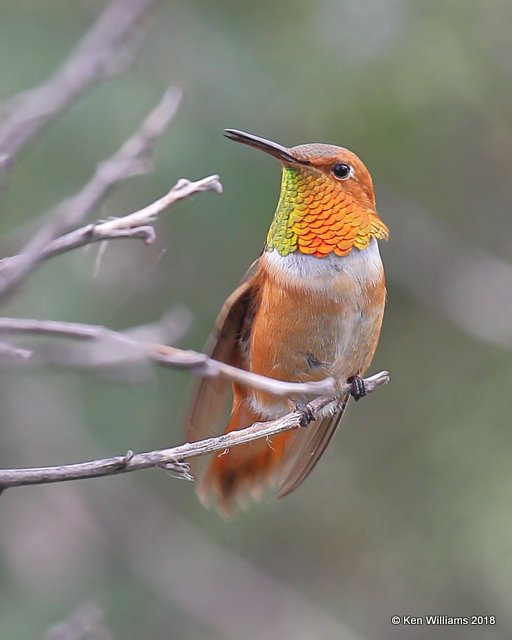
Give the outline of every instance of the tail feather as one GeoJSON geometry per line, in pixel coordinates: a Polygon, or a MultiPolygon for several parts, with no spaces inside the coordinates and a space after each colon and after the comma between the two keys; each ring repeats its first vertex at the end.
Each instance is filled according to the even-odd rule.
{"type": "MultiPolygon", "coordinates": [[[[261,439],[223,451],[211,459],[198,484],[197,493],[201,502],[208,507],[214,504],[222,515],[229,516],[235,502],[242,507],[249,497],[256,501],[262,498],[265,489],[274,479],[277,465],[284,453],[284,448],[288,433],[283,433],[269,440],[261,439]]],[[[249,406],[245,400],[241,399],[235,405],[225,432],[247,427],[261,419],[249,406]]]]}

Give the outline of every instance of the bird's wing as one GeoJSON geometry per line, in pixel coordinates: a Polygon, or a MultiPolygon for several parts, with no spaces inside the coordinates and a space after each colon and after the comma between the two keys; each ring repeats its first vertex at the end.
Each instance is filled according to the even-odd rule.
{"type": "MultiPolygon", "coordinates": [[[[244,358],[242,352],[242,334],[253,304],[255,284],[259,263],[259,258],[252,264],[238,287],[228,298],[222,308],[217,319],[214,332],[207,343],[206,352],[211,358],[225,363],[240,367],[244,367],[244,358]]],[[[211,377],[202,379],[195,383],[192,393],[186,421],[188,440],[198,440],[210,437],[216,433],[228,400],[231,383],[223,379],[211,377]]]]}
{"type": "Polygon", "coordinates": [[[328,445],[343,416],[350,397],[349,395],[345,395],[338,402],[333,414],[325,417],[317,422],[313,422],[307,427],[296,430],[287,446],[278,477],[276,487],[276,497],[281,498],[295,490],[306,478],[312,471],[328,445]]]}

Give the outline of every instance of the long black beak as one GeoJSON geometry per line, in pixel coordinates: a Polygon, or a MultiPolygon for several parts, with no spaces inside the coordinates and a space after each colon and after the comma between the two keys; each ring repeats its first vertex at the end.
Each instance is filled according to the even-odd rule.
{"type": "Polygon", "coordinates": [[[239,142],[263,151],[271,155],[284,162],[292,164],[307,164],[309,163],[293,157],[289,149],[279,144],[255,135],[237,130],[233,129],[225,129],[224,134],[226,137],[234,141],[239,142]]]}

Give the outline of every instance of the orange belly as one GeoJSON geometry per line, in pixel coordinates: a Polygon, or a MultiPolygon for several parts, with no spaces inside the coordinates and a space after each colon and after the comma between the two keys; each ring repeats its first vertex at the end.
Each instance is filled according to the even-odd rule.
{"type": "MultiPolygon", "coordinates": [[[[252,325],[249,360],[250,371],[278,379],[300,382],[310,380],[318,380],[330,376],[343,383],[350,376],[364,374],[375,352],[381,328],[385,299],[384,277],[377,282],[357,283],[343,272],[330,280],[328,286],[314,287],[304,277],[298,282],[284,280],[268,271],[262,279],[258,309],[252,325]]],[[[277,417],[290,409],[287,401],[261,392],[254,392],[252,402],[253,408],[265,418],[277,417]]]]}

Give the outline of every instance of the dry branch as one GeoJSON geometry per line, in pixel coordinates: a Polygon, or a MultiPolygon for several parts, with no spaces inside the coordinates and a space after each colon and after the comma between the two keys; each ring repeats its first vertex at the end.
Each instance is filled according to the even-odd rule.
{"type": "MultiPolygon", "coordinates": [[[[115,364],[120,361],[118,349],[128,359],[146,359],[155,363],[177,369],[185,369],[196,375],[220,377],[260,390],[281,396],[320,396],[311,401],[308,406],[313,418],[319,410],[336,401],[336,396],[353,392],[353,385],[348,382],[338,386],[332,378],[316,382],[295,383],[275,380],[216,361],[203,354],[162,345],[148,344],[135,340],[128,335],[100,326],[56,321],[8,318],[0,318],[0,332],[42,335],[71,338],[99,343],[104,349],[111,348],[110,357],[115,364]]],[[[304,420],[304,411],[296,411],[270,422],[256,423],[246,429],[234,431],[220,436],[167,449],[136,454],[130,451],[124,455],[106,459],[68,465],[28,469],[0,469],[0,490],[11,486],[48,483],[110,475],[154,467],[162,467],[184,477],[189,477],[189,469],[182,463],[187,459],[236,446],[259,438],[274,436],[283,431],[298,428],[304,420]]],[[[364,379],[366,392],[370,393],[389,381],[389,373],[384,371],[364,379]]],[[[36,352],[26,355],[28,351],[13,347],[24,354],[23,362],[30,361],[36,352]]],[[[69,362],[65,359],[55,363],[66,366],[69,362]]],[[[103,357],[102,366],[109,365],[103,357]]],[[[78,366],[75,358],[72,366],[78,366]]]]}
{"type": "Polygon", "coordinates": [[[14,157],[46,124],[66,110],[81,96],[98,82],[125,70],[135,57],[140,43],[140,22],[152,7],[156,4],[157,0],[113,0],[67,58],[48,80],[36,87],[12,98],[2,108],[8,114],[0,124],[0,156],[2,163],[0,171],[11,164],[14,157]]]}
{"type": "MultiPolygon", "coordinates": [[[[182,178],[162,197],[149,205],[135,212],[119,217],[86,225],[57,238],[45,245],[39,256],[39,262],[44,260],[93,243],[107,240],[133,238],[141,239],[147,244],[151,244],[156,237],[155,231],[152,224],[159,218],[160,214],[177,202],[193,194],[210,190],[218,193],[222,193],[222,185],[217,175],[212,175],[196,181],[192,181],[182,178]]],[[[0,270],[7,265],[10,267],[17,261],[21,259],[23,254],[0,259],[0,270]]]]}
{"type": "Polygon", "coordinates": [[[179,89],[171,88],[166,91],[160,102],[151,112],[133,136],[123,144],[119,150],[109,159],[99,164],[92,178],[76,195],[62,202],[25,246],[17,257],[10,262],[8,258],[0,264],[0,298],[9,293],[26,278],[29,274],[45,257],[49,244],[61,235],[82,222],[114,185],[135,175],[148,172],[151,168],[148,157],[154,143],[164,132],[176,113],[182,94],[179,89]]]}
{"type": "MultiPolygon", "coordinates": [[[[115,331],[102,326],[58,321],[16,318],[0,318],[0,333],[20,333],[64,337],[94,342],[103,348],[98,357],[100,366],[116,365],[128,361],[147,360],[166,367],[183,370],[202,377],[218,377],[247,386],[256,390],[268,392],[278,396],[304,396],[334,395],[349,391],[352,386],[339,387],[332,378],[319,381],[296,383],[277,380],[244,370],[215,360],[202,353],[164,345],[144,343],[134,339],[125,333],[115,331]]],[[[31,357],[26,356],[22,362],[34,361],[39,364],[45,360],[59,366],[81,366],[80,357],[75,355],[71,361],[63,356],[52,358],[48,350],[43,360],[37,357],[37,350],[33,350],[31,357]]],[[[381,382],[370,380],[367,392],[370,393],[381,382]]],[[[94,364],[84,352],[83,366],[90,366],[94,364]]]]}
{"type": "MultiPolygon", "coordinates": [[[[151,468],[162,468],[182,478],[192,479],[188,466],[184,461],[194,457],[228,449],[264,437],[269,438],[285,431],[303,427],[304,411],[294,411],[278,419],[267,422],[257,422],[245,429],[235,430],[220,436],[165,449],[135,454],[130,450],[124,455],[104,459],[72,464],[47,467],[18,469],[0,469],[0,492],[10,487],[37,484],[44,484],[111,475],[151,468]]],[[[319,411],[329,405],[336,402],[336,398],[332,396],[315,398],[307,406],[314,420],[319,411]]],[[[368,392],[389,381],[388,372],[381,372],[365,379],[368,392]]],[[[353,386],[346,382],[344,392],[349,392],[353,386]]]]}

